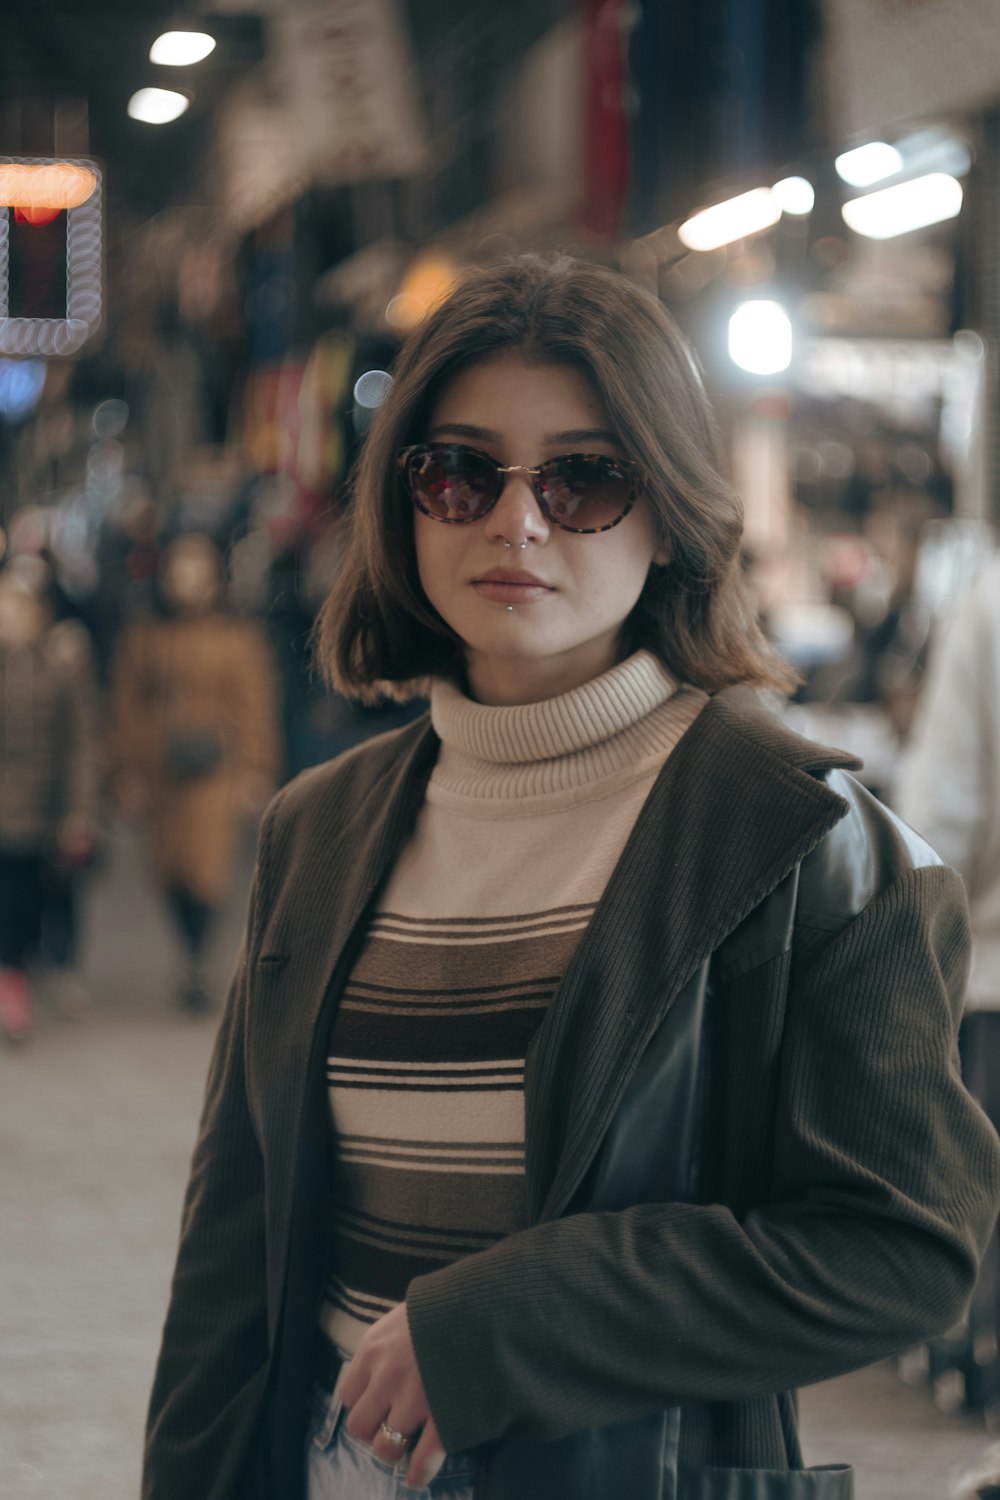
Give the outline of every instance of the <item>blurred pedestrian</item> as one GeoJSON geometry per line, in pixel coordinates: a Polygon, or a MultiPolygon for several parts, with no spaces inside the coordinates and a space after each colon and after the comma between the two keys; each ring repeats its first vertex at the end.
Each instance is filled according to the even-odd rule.
{"type": "Polygon", "coordinates": [[[110,698],[109,756],[119,805],[125,814],[140,821],[148,833],[154,869],[181,942],[184,962],[175,997],[182,1008],[201,1012],[208,1004],[203,961],[215,916],[231,888],[239,832],[245,817],[259,815],[274,786],[279,764],[277,689],[271,655],[257,623],[229,617],[221,610],[222,567],[219,551],[209,538],[197,533],[180,536],[165,550],[158,578],[164,613],[135,621],[125,632],[113,668],[110,698]]]}
{"type": "Polygon", "coordinates": [[[852,758],[797,737],[761,704],[758,688],[788,689],[792,676],[761,636],[740,570],[740,505],[722,476],[712,417],[690,353],[661,304],[622,276],[566,260],[524,257],[470,276],[412,333],[367,438],[356,477],[353,540],[321,625],[320,650],[338,688],[368,697],[431,680],[431,714],[299,777],[278,795],[263,823],[247,938],[214,1054],[150,1412],[143,1498],[344,1500],[419,1493],[448,1500],[769,1496],[783,1500],[848,1500],[850,1470],[806,1471],[796,1431],[794,1389],[886,1355],[953,1321],[968,1295],[1000,1191],[1000,1147],[952,1067],[969,935],[959,879],[846,772],[852,758]]]}
{"type": "MultiPolygon", "coordinates": [[[[901,812],[964,878],[969,898],[973,948],[972,968],[959,1040],[963,1077],[994,1125],[1000,1131],[1000,555],[988,563],[934,644],[927,681],[902,769],[898,799],[901,812]]],[[[1000,1415],[1000,1243],[995,1232],[987,1251],[964,1330],[952,1336],[947,1356],[963,1374],[967,1405],[1000,1415]]]]}
{"type": "MultiPolygon", "coordinates": [[[[0,574],[0,929],[0,1026],[9,1040],[25,1039],[33,1030],[33,1012],[27,965],[40,954],[44,910],[56,871],[60,879],[90,862],[96,845],[98,764],[96,688],[86,634],[75,620],[54,621],[48,595],[48,569],[39,558],[15,558],[0,574]]],[[[58,949],[58,967],[67,980],[73,949],[67,941],[58,949]]],[[[62,890],[62,913],[75,914],[73,892],[62,890]]]]}

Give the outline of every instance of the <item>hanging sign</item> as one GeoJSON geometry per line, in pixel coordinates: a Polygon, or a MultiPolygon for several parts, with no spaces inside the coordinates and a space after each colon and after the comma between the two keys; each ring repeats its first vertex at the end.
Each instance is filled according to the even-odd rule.
{"type": "Polygon", "coordinates": [[[102,314],[103,259],[100,167],[90,161],[0,157],[0,354],[30,356],[70,355],[78,351],[100,326],[102,314]]]}
{"type": "Polygon", "coordinates": [[[276,52],[281,61],[285,98],[314,181],[331,185],[369,177],[411,175],[425,164],[426,146],[418,102],[415,62],[404,31],[397,0],[298,0],[274,18],[276,52]]]}

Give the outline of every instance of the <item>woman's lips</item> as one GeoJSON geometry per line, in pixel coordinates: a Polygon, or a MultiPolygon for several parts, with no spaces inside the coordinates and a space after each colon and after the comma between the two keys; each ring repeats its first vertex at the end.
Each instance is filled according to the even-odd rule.
{"type": "Polygon", "coordinates": [[[543,598],[553,591],[551,587],[529,573],[512,570],[494,569],[473,580],[473,586],[480,596],[497,602],[508,603],[522,603],[543,598]]]}

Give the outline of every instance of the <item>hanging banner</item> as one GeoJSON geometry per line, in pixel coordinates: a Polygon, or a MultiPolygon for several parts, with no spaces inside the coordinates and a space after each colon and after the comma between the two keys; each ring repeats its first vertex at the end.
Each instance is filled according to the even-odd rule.
{"type": "Polygon", "coordinates": [[[613,240],[619,237],[629,182],[629,141],[627,51],[628,35],[637,13],[628,0],[582,0],[585,29],[584,94],[585,146],[585,175],[584,198],[578,217],[581,225],[600,237],[613,240]]]}
{"type": "Polygon", "coordinates": [[[309,185],[309,170],[288,109],[265,88],[262,78],[253,75],[236,86],[222,106],[217,135],[217,155],[222,201],[228,223],[240,232],[266,220],[282,206],[294,201],[309,185]]]}
{"type": "Polygon", "coordinates": [[[414,60],[404,32],[396,0],[301,0],[274,16],[273,29],[276,58],[290,120],[313,181],[329,186],[370,177],[407,176],[419,171],[426,161],[426,140],[419,109],[414,60]]]}

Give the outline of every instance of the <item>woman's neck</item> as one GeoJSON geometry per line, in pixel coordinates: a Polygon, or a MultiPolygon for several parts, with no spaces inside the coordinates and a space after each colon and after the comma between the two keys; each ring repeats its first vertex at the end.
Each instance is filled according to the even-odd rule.
{"type": "Polygon", "coordinates": [[[573,691],[609,671],[629,654],[620,630],[612,636],[601,636],[562,653],[548,653],[537,657],[522,655],[505,657],[467,652],[465,689],[471,699],[482,705],[502,707],[540,703],[573,691]]]}

